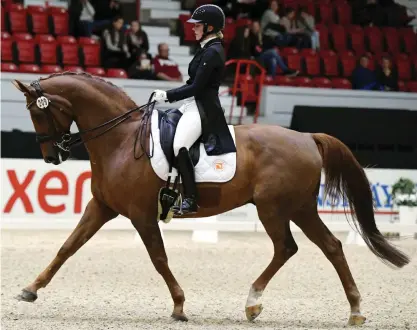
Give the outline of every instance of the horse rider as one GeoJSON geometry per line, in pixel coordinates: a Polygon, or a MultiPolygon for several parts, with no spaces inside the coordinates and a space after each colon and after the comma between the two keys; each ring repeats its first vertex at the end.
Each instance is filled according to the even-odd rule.
{"type": "Polygon", "coordinates": [[[223,36],[222,31],[225,25],[225,15],[220,7],[208,3],[197,8],[187,22],[194,23],[193,29],[196,40],[200,43],[200,47],[189,64],[188,73],[190,77],[184,86],[166,91],[160,90],[155,90],[151,101],[162,102],[176,102],[184,99],[182,106],[178,109],[183,113],[178,123],[173,143],[173,147],[177,162],[177,166],[182,182],[184,190],[184,197],[181,208],[175,207],[173,212],[185,214],[197,212],[198,208],[197,199],[198,199],[194,168],[189,152],[190,148],[201,136],[207,155],[218,155],[237,151],[230,133],[219,98],[218,94],[225,67],[225,55],[222,43],[223,36]]]}

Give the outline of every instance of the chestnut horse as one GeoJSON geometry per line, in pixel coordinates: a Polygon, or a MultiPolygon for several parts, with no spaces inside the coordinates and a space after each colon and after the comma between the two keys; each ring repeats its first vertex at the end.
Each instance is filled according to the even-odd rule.
{"type": "MultiPolygon", "coordinates": [[[[312,134],[302,133],[276,126],[255,124],[236,126],[237,168],[234,178],[224,184],[198,183],[200,211],[191,217],[203,217],[216,215],[249,203],[256,205],[259,218],[273,243],[275,253],[270,263],[250,287],[245,309],[248,320],[253,320],[262,312],[261,296],[270,280],[285,263],[298,249],[290,230],[290,220],[294,222],[322,251],[333,265],[343,285],[351,310],[348,324],[361,325],[365,320],[360,311],[360,295],[345,258],[340,241],[327,229],[316,210],[322,168],[326,174],[325,193],[332,198],[340,196],[348,201],[355,226],[372,252],[382,260],[397,267],[404,267],[410,259],[386,240],[377,228],[374,217],[373,200],[369,182],[364,171],[347,146],[334,137],[324,134],[312,134]]],[[[37,291],[48,284],[66,260],[85,244],[105,223],[119,215],[129,218],[141,237],[157,272],[162,275],[168,287],[174,303],[172,318],[187,321],[183,308],[185,299],[183,290],[170,270],[157,219],[158,206],[157,201],[158,193],[164,182],[154,172],[148,157],[136,157],[137,149],[144,151],[141,145],[136,143],[138,127],[149,126],[149,122],[141,120],[147,112],[139,107],[118,87],[100,78],[89,75],[64,72],[36,81],[29,86],[15,80],[14,84],[26,97],[27,106],[39,141],[44,160],[48,163],[58,164],[65,159],[63,146],[73,120],[87,136],[82,139],[89,154],[92,173],[91,186],[92,196],[77,226],[59,250],[55,258],[33,282],[24,288],[17,298],[24,301],[32,302],[37,299],[37,291]],[[91,131],[100,126],[100,136],[94,136],[91,131]],[[113,129],[103,124],[111,121],[113,129]],[[124,117],[128,110],[137,109],[124,117]]]]}

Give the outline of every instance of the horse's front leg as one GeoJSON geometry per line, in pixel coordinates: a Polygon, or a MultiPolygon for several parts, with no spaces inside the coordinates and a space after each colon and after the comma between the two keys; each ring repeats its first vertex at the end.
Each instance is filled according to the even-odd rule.
{"type": "Polygon", "coordinates": [[[137,221],[132,220],[132,224],[136,229],[141,237],[144,244],[145,245],[153,264],[158,273],[161,274],[167,285],[172,297],[174,304],[173,312],[171,316],[176,320],[181,321],[189,321],[183,311],[183,307],[185,299],[184,293],[171,271],[168,265],[168,260],[160,230],[155,216],[153,219],[148,218],[137,221]]]}
{"type": "Polygon", "coordinates": [[[21,294],[16,297],[19,300],[30,302],[34,302],[37,298],[37,291],[41,288],[45,287],[51,281],[53,277],[68,258],[70,257],[92,237],[106,222],[116,217],[117,214],[106,206],[93,198],[88,204],[84,213],[80,221],[74,230],[62,246],[53,260],[47,267],[35,280],[35,281],[23,289],[21,294]]]}

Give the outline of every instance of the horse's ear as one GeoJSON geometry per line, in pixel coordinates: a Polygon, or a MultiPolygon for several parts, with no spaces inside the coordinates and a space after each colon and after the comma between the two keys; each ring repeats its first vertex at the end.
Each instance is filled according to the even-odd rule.
{"type": "Polygon", "coordinates": [[[24,93],[30,94],[30,87],[27,85],[23,83],[18,80],[13,80],[12,82],[17,89],[24,93]]]}

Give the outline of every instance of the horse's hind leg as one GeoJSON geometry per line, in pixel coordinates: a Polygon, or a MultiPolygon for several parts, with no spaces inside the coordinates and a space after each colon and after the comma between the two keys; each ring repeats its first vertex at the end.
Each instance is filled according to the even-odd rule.
{"type": "Polygon", "coordinates": [[[53,277],[68,258],[70,257],[92,237],[106,222],[116,217],[117,214],[93,198],[88,204],[84,213],[80,221],[74,230],[62,246],[53,260],[39,276],[35,279],[36,280],[21,291],[23,292],[16,297],[19,300],[30,302],[34,302],[37,298],[37,291],[41,288],[45,287],[52,279],[53,277]]]}
{"type": "Polygon", "coordinates": [[[269,282],[278,271],[285,263],[292,256],[297,252],[298,248],[290,231],[289,220],[284,216],[279,214],[277,206],[272,206],[260,207],[258,204],[258,215],[267,233],[270,237],[273,243],[274,249],[274,254],[270,263],[264,271],[252,285],[249,292],[246,305],[246,315],[248,320],[252,321],[262,312],[262,304],[260,303],[260,299],[264,290],[269,282]]]}
{"type": "Polygon", "coordinates": [[[292,221],[305,233],[308,238],[320,248],[327,258],[333,265],[338,274],[343,286],[351,308],[351,312],[348,324],[351,325],[360,325],[364,323],[366,318],[360,314],[360,304],[361,296],[353,278],[344,254],[341,243],[329,230],[318,215],[316,202],[315,200],[304,207],[293,217],[292,221]]]}

